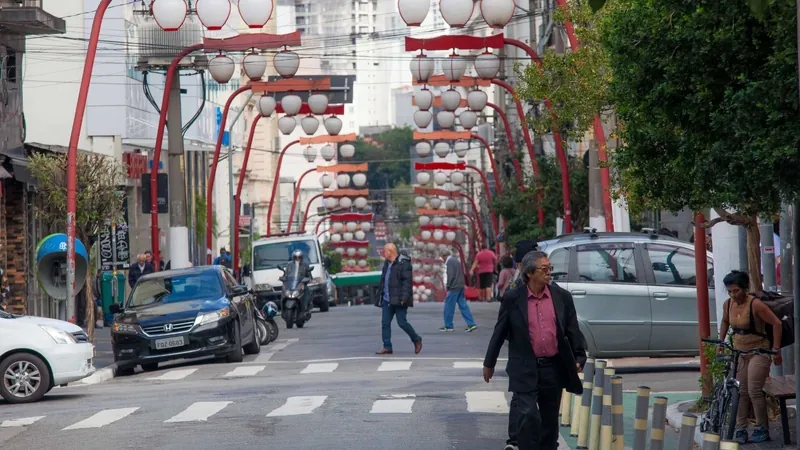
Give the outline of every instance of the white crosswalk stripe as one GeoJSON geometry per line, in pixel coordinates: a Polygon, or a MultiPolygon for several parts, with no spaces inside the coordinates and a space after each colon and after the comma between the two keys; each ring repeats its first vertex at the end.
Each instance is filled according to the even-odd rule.
{"type": "Polygon", "coordinates": [[[320,373],[329,373],[335,371],[338,367],[339,363],[316,363],[314,364],[310,364],[300,372],[301,374],[320,373]]]}
{"type": "Polygon", "coordinates": [[[370,413],[375,414],[380,414],[395,413],[408,414],[412,413],[412,407],[415,401],[415,395],[411,394],[404,395],[397,395],[383,396],[388,398],[375,401],[372,406],[370,413]]]}
{"type": "Polygon", "coordinates": [[[23,427],[31,425],[39,420],[44,418],[46,416],[37,416],[33,417],[29,417],[11,420],[5,420],[0,424],[0,428],[11,427],[23,427]]]}
{"type": "Polygon", "coordinates": [[[187,422],[200,421],[207,421],[209,417],[213,416],[233,402],[228,401],[224,401],[222,402],[198,402],[194,403],[180,413],[165,421],[165,423],[187,422]]]}
{"type": "Polygon", "coordinates": [[[151,377],[147,378],[148,380],[167,381],[174,381],[183,379],[194,373],[199,369],[196,368],[189,369],[185,369],[171,370],[159,376],[155,377],[151,377]]]}
{"type": "Polygon", "coordinates": [[[468,412],[485,413],[496,413],[501,414],[509,412],[509,405],[504,392],[500,391],[476,391],[474,392],[466,392],[467,408],[468,412]]]}
{"type": "Polygon", "coordinates": [[[139,409],[139,407],[133,407],[131,408],[109,409],[103,410],[86,419],[62,429],[62,431],[67,430],[94,428],[100,428],[122,419],[126,417],[139,409]]]}
{"type": "Polygon", "coordinates": [[[412,363],[411,361],[383,361],[376,371],[380,372],[385,371],[406,371],[410,370],[412,363]]]}
{"type": "Polygon", "coordinates": [[[311,414],[324,403],[328,396],[298,396],[296,397],[289,397],[284,405],[270,412],[267,417],[289,416],[311,414]]]}
{"type": "Polygon", "coordinates": [[[483,363],[480,361],[456,361],[452,363],[454,369],[479,369],[483,367],[483,363]]]}
{"type": "Polygon", "coordinates": [[[238,367],[224,375],[224,377],[246,377],[255,376],[267,367],[259,364],[258,366],[242,366],[238,367]]]}

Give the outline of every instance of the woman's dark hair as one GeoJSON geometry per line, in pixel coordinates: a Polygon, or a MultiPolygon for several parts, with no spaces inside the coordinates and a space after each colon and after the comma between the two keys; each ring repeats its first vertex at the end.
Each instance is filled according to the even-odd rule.
{"type": "Polygon", "coordinates": [[[723,280],[724,285],[727,287],[734,285],[738,286],[746,291],[749,290],[750,281],[747,273],[742,271],[734,270],[725,276],[723,280]]]}
{"type": "Polygon", "coordinates": [[[503,256],[500,261],[502,267],[505,268],[513,268],[513,259],[509,256],[503,256]]]}

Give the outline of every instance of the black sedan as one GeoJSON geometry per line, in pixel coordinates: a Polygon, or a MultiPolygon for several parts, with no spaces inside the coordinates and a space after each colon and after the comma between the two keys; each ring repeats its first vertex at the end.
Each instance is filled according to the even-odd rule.
{"type": "Polygon", "coordinates": [[[261,351],[255,324],[255,307],[252,295],[246,286],[237,284],[234,278],[221,266],[204,266],[158,272],[140,277],[124,306],[113,304],[110,311],[119,314],[113,324],[111,334],[114,357],[119,375],[132,374],[136,365],[140,365],[145,372],[157,369],[159,362],[208,356],[225,357],[228,362],[242,362],[244,349],[245,354],[256,354],[261,351]]]}

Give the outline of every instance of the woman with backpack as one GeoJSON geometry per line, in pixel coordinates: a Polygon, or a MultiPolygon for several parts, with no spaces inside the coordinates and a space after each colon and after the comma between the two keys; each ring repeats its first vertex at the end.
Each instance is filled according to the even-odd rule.
{"type": "Polygon", "coordinates": [[[771,357],[760,354],[744,354],[740,356],[736,379],[740,382],[740,394],[735,434],[734,439],[741,444],[763,442],[770,439],[767,423],[767,406],[763,388],[773,362],[778,366],[782,364],[780,349],[782,330],[782,322],[766,304],[749,293],[750,283],[749,277],[745,272],[733,271],[724,277],[723,281],[729,294],[729,299],[724,302],[720,333],[723,338],[727,336],[729,329],[733,332],[732,340],[735,350],[772,349],[778,352],[771,357]],[[749,439],[747,429],[749,412],[751,405],[755,416],[755,429],[749,439]],[[772,345],[767,334],[767,324],[772,326],[772,345]]]}

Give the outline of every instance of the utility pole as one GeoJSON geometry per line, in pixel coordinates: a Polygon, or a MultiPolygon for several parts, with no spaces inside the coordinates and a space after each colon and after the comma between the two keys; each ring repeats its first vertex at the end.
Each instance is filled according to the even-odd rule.
{"type": "MultiPolygon", "coordinates": [[[[167,112],[168,118],[168,163],[169,185],[169,211],[170,223],[168,244],[170,263],[172,269],[184,268],[188,267],[189,259],[188,229],[186,215],[186,201],[185,178],[182,166],[184,147],[182,127],[182,118],[180,76],[176,76],[170,91],[170,107],[167,112]]],[[[158,260],[155,264],[161,264],[158,260]]]]}
{"type": "MultiPolygon", "coordinates": [[[[800,364],[800,311],[800,280],[800,250],[793,252],[793,285],[794,307],[794,332],[795,336],[794,343],[794,361],[796,366],[800,364]]],[[[800,242],[797,237],[800,235],[800,220],[794,220],[792,225],[793,233],[792,238],[793,246],[795,249],[800,242]]],[[[796,0],[797,18],[797,28],[796,37],[798,45],[798,58],[800,58],[800,0],[796,0]]],[[[795,392],[800,391],[800,377],[795,377],[795,392]]],[[[795,419],[796,430],[800,430],[800,415],[796,415],[795,419]]],[[[800,211],[800,200],[796,200],[792,211],[800,211]]],[[[798,85],[800,88],[800,70],[798,70],[798,85]]]]}
{"type": "MultiPolygon", "coordinates": [[[[780,245],[781,249],[780,258],[780,291],[782,295],[788,296],[792,295],[792,285],[793,281],[792,270],[793,253],[792,240],[792,231],[793,213],[791,204],[783,203],[780,218],[780,245]]],[[[782,349],[783,363],[783,371],[784,375],[790,375],[795,374],[795,362],[792,357],[793,345],[782,349]]]]}
{"type": "MultiPolygon", "coordinates": [[[[773,225],[769,220],[759,219],[759,224],[761,251],[761,256],[763,279],[763,291],[777,291],[777,286],[775,264],[774,231],[773,225]]],[[[773,364],[770,370],[772,376],[783,376],[783,366],[777,366],[773,364]]]]}
{"type": "Polygon", "coordinates": [[[588,171],[589,199],[589,226],[599,231],[606,231],[603,204],[603,193],[599,162],[599,155],[597,143],[592,135],[588,152],[588,158],[589,166],[588,171]]]}

